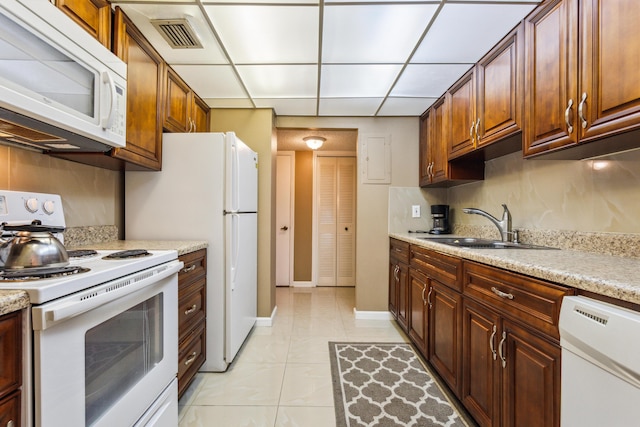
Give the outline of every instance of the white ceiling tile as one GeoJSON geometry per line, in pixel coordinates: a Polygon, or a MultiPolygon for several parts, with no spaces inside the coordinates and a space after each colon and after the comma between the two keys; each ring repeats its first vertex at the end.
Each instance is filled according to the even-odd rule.
{"type": "Polygon", "coordinates": [[[326,65],[322,67],[321,76],[321,96],[326,97],[380,97],[386,95],[396,77],[401,69],[401,65],[389,64],[364,65],[356,64],[354,65],[326,65]]]}
{"type": "Polygon", "coordinates": [[[319,107],[319,115],[324,116],[373,116],[383,100],[383,98],[324,98],[320,100],[319,107]]]}
{"type": "Polygon", "coordinates": [[[211,0],[202,0],[203,5],[229,4],[245,4],[249,3],[254,4],[267,4],[271,5],[282,4],[308,4],[318,6],[318,0],[276,0],[278,1],[270,0],[211,0]]]}
{"type": "Polygon", "coordinates": [[[413,63],[423,63],[430,62],[449,63],[454,62],[475,63],[514,27],[523,18],[533,9],[535,5],[527,4],[522,5],[514,4],[454,4],[446,3],[429,32],[419,47],[411,61],[413,63]]]}
{"type": "Polygon", "coordinates": [[[434,97],[416,98],[388,97],[378,112],[378,114],[382,116],[419,116],[439,98],[434,97]]]}
{"type": "Polygon", "coordinates": [[[317,96],[317,66],[313,65],[239,65],[237,69],[251,96],[257,98],[284,98],[288,97],[299,98],[308,98],[317,96]]]}
{"type": "Polygon", "coordinates": [[[342,5],[338,6],[326,5],[324,10],[322,58],[325,63],[404,63],[414,48],[436,10],[436,5],[401,4],[391,5],[368,5],[342,5]]]}
{"type": "Polygon", "coordinates": [[[222,49],[217,41],[198,6],[192,5],[174,5],[176,4],[158,6],[157,4],[122,4],[121,7],[125,13],[134,23],[147,39],[156,49],[166,62],[173,64],[184,63],[228,64],[227,60],[222,49]],[[151,19],[175,19],[178,18],[187,18],[192,25],[203,45],[203,49],[173,49],[151,23],[151,19]]]}
{"type": "Polygon", "coordinates": [[[206,6],[206,10],[222,42],[226,47],[232,61],[237,64],[260,63],[316,63],[318,58],[318,37],[319,13],[317,7],[294,6],[278,6],[246,5],[240,6],[226,5],[224,6],[206,6]]]}
{"type": "Polygon", "coordinates": [[[409,64],[405,69],[391,92],[390,96],[409,97],[439,97],[468,70],[474,65],[472,64],[409,64]]]}
{"type": "Polygon", "coordinates": [[[247,98],[203,98],[203,102],[204,100],[210,108],[253,108],[254,104],[247,98]]]}
{"type": "Polygon", "coordinates": [[[268,108],[270,107],[274,109],[277,115],[298,116],[312,116],[316,115],[316,106],[317,102],[315,98],[308,98],[304,99],[296,98],[292,98],[284,99],[280,98],[262,99],[258,98],[253,100],[258,108],[268,108]]]}
{"type": "Polygon", "coordinates": [[[226,98],[242,98],[247,96],[235,74],[231,66],[226,65],[173,65],[172,67],[199,96],[203,98],[213,98],[217,97],[226,98]]]}

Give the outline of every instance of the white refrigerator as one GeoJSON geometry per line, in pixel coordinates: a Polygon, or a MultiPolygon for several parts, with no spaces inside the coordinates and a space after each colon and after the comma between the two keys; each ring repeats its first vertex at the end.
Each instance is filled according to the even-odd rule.
{"type": "Polygon", "coordinates": [[[207,252],[206,325],[206,361],[200,371],[223,372],[233,360],[256,321],[257,309],[257,154],[231,132],[225,133],[164,133],[163,138],[162,172],[127,171],[125,175],[125,237],[129,240],[206,240],[208,244],[207,252]]]}

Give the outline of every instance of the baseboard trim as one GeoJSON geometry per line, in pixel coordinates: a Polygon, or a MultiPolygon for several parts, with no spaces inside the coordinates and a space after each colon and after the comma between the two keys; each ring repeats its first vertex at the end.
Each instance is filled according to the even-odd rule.
{"type": "Polygon", "coordinates": [[[277,306],[275,306],[272,312],[270,317],[258,317],[256,320],[256,326],[260,326],[271,327],[273,324],[273,320],[275,317],[277,310],[277,306]]]}
{"type": "Polygon", "coordinates": [[[393,318],[392,314],[387,311],[359,311],[354,306],[354,312],[356,320],[392,320],[393,318]]]}
{"type": "Polygon", "coordinates": [[[292,281],[291,287],[309,288],[314,287],[315,287],[315,284],[313,282],[309,281],[294,281],[293,283],[292,281]]]}

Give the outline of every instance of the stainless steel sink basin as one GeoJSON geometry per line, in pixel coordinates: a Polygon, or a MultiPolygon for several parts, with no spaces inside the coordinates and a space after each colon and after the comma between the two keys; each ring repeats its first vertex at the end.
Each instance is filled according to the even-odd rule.
{"type": "Polygon", "coordinates": [[[498,240],[484,239],[480,238],[452,237],[424,237],[420,239],[458,247],[480,249],[557,249],[550,247],[527,244],[509,242],[505,242],[498,240]]]}

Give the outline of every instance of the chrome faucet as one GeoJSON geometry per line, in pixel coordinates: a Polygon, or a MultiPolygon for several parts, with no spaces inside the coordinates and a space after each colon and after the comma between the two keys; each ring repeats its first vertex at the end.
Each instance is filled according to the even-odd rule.
{"type": "Polygon", "coordinates": [[[512,220],[510,212],[508,209],[506,204],[501,204],[504,210],[501,221],[497,219],[488,213],[482,210],[475,208],[463,208],[463,212],[469,214],[475,214],[483,216],[490,220],[499,230],[501,235],[501,240],[505,242],[513,242],[512,224],[512,220]]]}

